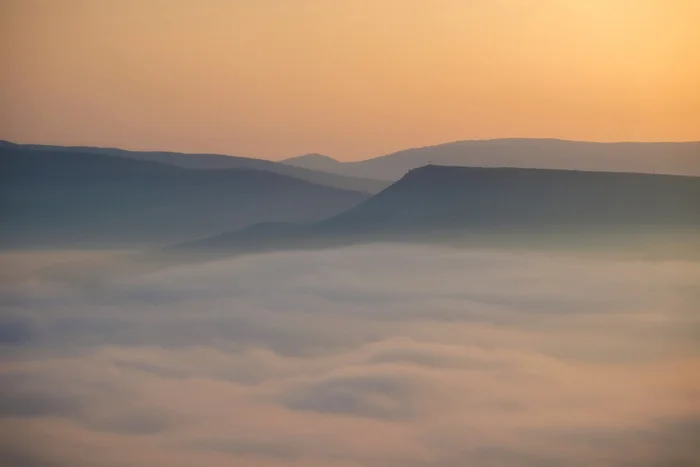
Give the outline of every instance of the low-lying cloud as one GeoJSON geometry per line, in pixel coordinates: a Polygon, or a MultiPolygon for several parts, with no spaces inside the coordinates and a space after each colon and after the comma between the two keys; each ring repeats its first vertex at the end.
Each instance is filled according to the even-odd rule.
{"type": "Polygon", "coordinates": [[[700,460],[700,352],[698,343],[700,263],[677,261],[650,261],[400,245],[376,245],[323,251],[275,253],[186,266],[147,275],[119,278],[99,287],[45,280],[37,276],[0,286],[0,352],[0,464],[24,466],[240,466],[421,467],[697,465],[700,460]]]}

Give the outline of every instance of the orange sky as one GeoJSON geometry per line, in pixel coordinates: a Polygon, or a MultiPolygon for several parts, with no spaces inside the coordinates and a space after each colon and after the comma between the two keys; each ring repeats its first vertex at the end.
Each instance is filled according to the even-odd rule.
{"type": "Polygon", "coordinates": [[[700,140],[700,0],[0,0],[1,85],[0,90],[0,138],[25,143],[73,144],[223,153],[275,159],[316,151],[347,160],[368,158],[401,149],[463,139],[510,137],[551,137],[600,141],[623,140],[700,140]]]}

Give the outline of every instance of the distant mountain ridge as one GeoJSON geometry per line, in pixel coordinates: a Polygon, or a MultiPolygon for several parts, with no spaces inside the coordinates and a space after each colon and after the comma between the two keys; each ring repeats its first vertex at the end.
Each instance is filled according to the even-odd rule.
{"type": "Polygon", "coordinates": [[[309,248],[341,245],[374,240],[398,240],[406,238],[437,238],[441,235],[459,235],[477,232],[499,235],[505,232],[517,240],[520,233],[554,235],[565,232],[580,236],[610,232],[622,232],[631,239],[640,234],[652,232],[700,233],[700,177],[625,173],[506,168],[475,168],[428,165],[411,171],[389,188],[340,214],[310,225],[263,225],[185,244],[180,248],[190,251],[220,250],[238,252],[267,250],[281,248],[309,248]]]}
{"type": "Polygon", "coordinates": [[[360,192],[342,190],[310,183],[287,175],[252,169],[194,170],[161,163],[109,155],[69,151],[35,150],[3,143],[0,147],[0,219],[3,227],[0,233],[0,246],[124,245],[157,245],[210,235],[226,230],[235,230],[262,222],[314,222],[330,216],[362,201],[370,195],[360,192]]]}
{"type": "Polygon", "coordinates": [[[71,277],[89,284],[113,277],[155,271],[184,264],[215,260],[233,256],[288,250],[311,250],[377,242],[403,242],[475,248],[496,248],[500,251],[544,251],[548,253],[621,255],[626,258],[672,260],[700,260],[700,177],[533,169],[451,167],[431,165],[413,170],[386,190],[337,214],[315,222],[266,221],[237,230],[121,256],[105,263],[78,263],[61,265],[46,271],[47,277],[71,277]]]}
{"type": "Polygon", "coordinates": [[[313,170],[318,170],[330,172],[338,171],[342,172],[343,163],[326,155],[312,153],[286,159],[279,161],[284,164],[313,170]]]}
{"type": "Polygon", "coordinates": [[[288,175],[317,184],[375,194],[403,176],[408,171],[431,163],[439,165],[476,167],[502,167],[621,172],[700,176],[700,141],[680,142],[593,142],[528,138],[506,138],[502,139],[460,141],[404,150],[371,159],[353,162],[343,162],[321,154],[309,154],[285,159],[279,162],[244,157],[213,154],[190,154],[171,152],[143,152],[108,148],[23,145],[27,149],[56,150],[96,153],[160,162],[187,168],[208,169],[245,168],[263,170],[288,175]]]}
{"type": "Polygon", "coordinates": [[[5,141],[0,141],[0,146],[14,146],[26,149],[48,151],[53,153],[64,152],[97,154],[115,156],[132,159],[163,163],[183,168],[207,170],[242,169],[250,169],[266,171],[294,177],[315,184],[346,190],[367,192],[374,194],[389,185],[386,181],[344,175],[326,171],[295,166],[267,160],[236,156],[232,156],[217,154],[194,154],[160,151],[133,151],[120,149],[78,146],[73,147],[63,146],[41,145],[24,144],[20,145],[5,141]]]}
{"type": "Polygon", "coordinates": [[[325,170],[347,175],[392,180],[397,180],[409,170],[431,163],[454,166],[535,168],[573,170],[651,173],[700,176],[700,142],[671,142],[649,143],[626,142],[612,143],[585,142],[550,139],[511,138],[511,139],[476,140],[461,141],[405,150],[358,162],[340,162],[325,166],[325,170]]]}
{"type": "Polygon", "coordinates": [[[552,226],[582,227],[627,226],[652,227],[700,226],[700,177],[607,172],[574,171],[542,169],[457,167],[428,165],[410,171],[399,181],[379,194],[343,213],[320,223],[325,228],[336,229],[351,226],[367,225],[374,229],[431,229],[471,227],[552,226]]]}

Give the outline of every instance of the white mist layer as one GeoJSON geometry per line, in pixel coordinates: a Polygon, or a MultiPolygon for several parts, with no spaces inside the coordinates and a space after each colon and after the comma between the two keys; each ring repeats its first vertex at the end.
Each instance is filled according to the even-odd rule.
{"type": "Polygon", "coordinates": [[[543,254],[384,245],[311,252],[258,255],[187,267],[116,281],[98,289],[34,279],[1,285],[0,464],[35,466],[316,466],[419,467],[693,465],[700,457],[694,442],[700,435],[700,349],[698,343],[700,264],[692,262],[615,260],[543,254]]]}

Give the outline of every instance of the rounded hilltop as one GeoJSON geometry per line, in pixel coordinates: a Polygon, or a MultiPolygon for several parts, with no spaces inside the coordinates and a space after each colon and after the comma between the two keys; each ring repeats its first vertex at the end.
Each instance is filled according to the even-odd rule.
{"type": "Polygon", "coordinates": [[[336,169],[343,164],[332,157],[321,154],[313,153],[303,155],[290,158],[280,161],[283,164],[315,170],[329,170],[336,169]]]}

